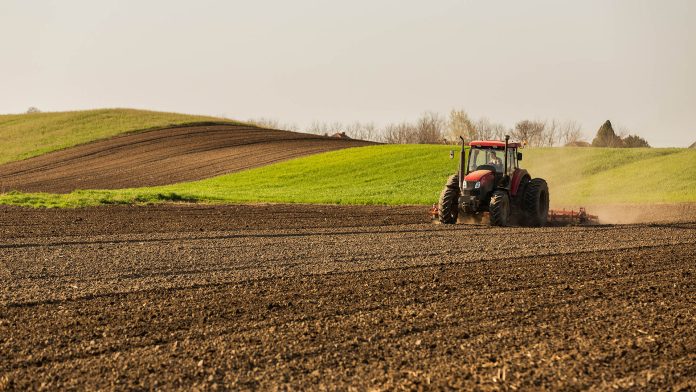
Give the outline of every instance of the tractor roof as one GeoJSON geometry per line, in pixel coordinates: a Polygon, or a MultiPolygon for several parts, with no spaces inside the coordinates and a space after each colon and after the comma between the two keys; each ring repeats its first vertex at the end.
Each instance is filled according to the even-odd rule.
{"type": "MultiPolygon", "coordinates": [[[[505,141],[471,141],[469,144],[470,147],[495,148],[505,148],[505,141]]],[[[521,144],[516,142],[509,142],[508,145],[509,148],[515,148],[520,147],[521,144]]]]}

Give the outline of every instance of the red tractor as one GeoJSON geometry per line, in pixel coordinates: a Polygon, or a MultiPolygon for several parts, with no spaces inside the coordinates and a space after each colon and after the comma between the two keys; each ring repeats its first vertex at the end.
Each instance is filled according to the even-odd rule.
{"type": "Polygon", "coordinates": [[[505,136],[505,141],[472,141],[466,147],[463,138],[459,169],[459,173],[450,176],[439,200],[438,211],[438,220],[444,224],[456,224],[459,215],[463,214],[477,222],[481,221],[485,213],[489,214],[490,224],[496,226],[506,226],[510,224],[517,224],[527,226],[544,226],[547,222],[549,210],[549,193],[546,181],[540,178],[532,179],[527,170],[520,168],[518,164],[523,154],[517,151],[520,143],[509,142],[509,136],[505,136]]]}

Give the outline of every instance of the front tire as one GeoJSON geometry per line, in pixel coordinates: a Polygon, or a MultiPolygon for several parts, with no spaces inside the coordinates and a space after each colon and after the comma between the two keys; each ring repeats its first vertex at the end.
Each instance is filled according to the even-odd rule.
{"type": "Polygon", "coordinates": [[[499,190],[493,193],[489,205],[490,223],[494,226],[507,226],[510,218],[510,200],[507,192],[499,190]]]}
{"type": "Polygon", "coordinates": [[[527,226],[538,227],[547,225],[549,205],[549,195],[548,186],[545,180],[540,178],[535,178],[530,181],[527,186],[523,195],[522,206],[526,220],[527,226]]]}
{"type": "Polygon", "coordinates": [[[438,215],[439,221],[443,224],[455,224],[457,221],[459,210],[458,202],[460,191],[459,187],[458,174],[456,174],[449,177],[445,187],[441,193],[439,200],[438,211],[438,215]]]}

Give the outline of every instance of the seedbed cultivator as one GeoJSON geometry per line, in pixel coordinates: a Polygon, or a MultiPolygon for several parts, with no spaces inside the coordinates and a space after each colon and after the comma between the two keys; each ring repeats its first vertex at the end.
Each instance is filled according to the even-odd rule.
{"type": "Polygon", "coordinates": [[[585,207],[580,207],[578,211],[561,209],[563,210],[550,210],[548,217],[548,225],[588,225],[599,224],[599,220],[598,216],[589,214],[586,211],[585,207]]]}
{"type": "MultiPolygon", "coordinates": [[[[562,209],[560,210],[549,210],[546,226],[564,226],[587,225],[596,225],[600,223],[598,216],[587,213],[585,207],[580,207],[578,211],[562,209]]],[[[430,217],[433,222],[438,222],[439,216],[438,204],[433,204],[430,210],[430,217]]],[[[489,212],[483,212],[481,221],[488,220],[489,212]]]]}

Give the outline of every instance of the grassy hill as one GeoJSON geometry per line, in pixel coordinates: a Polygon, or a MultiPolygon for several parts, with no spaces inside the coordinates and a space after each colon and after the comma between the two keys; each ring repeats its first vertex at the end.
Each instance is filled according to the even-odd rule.
{"type": "Polygon", "coordinates": [[[548,180],[553,201],[561,205],[592,204],[656,203],[696,202],[696,151],[687,149],[667,148],[615,149],[599,148],[549,148],[530,150],[525,164],[529,167],[534,175],[538,174],[548,180]]]}
{"type": "Polygon", "coordinates": [[[100,109],[96,110],[65,112],[55,112],[9,115],[0,115],[0,138],[2,145],[0,152],[0,164],[12,161],[24,159],[57,150],[117,135],[122,133],[189,123],[213,121],[218,122],[233,122],[228,120],[211,117],[127,109],[100,109]]]}
{"type": "MultiPolygon", "coordinates": [[[[232,203],[255,202],[320,203],[335,204],[432,204],[436,201],[447,176],[456,171],[458,157],[449,160],[450,146],[416,145],[381,145],[342,150],[305,157],[264,167],[194,182],[157,187],[108,191],[76,191],[67,195],[31,194],[11,193],[0,196],[0,203],[36,206],[79,206],[105,204],[169,201],[194,201],[232,203]]],[[[522,163],[534,176],[546,178],[549,182],[552,203],[555,207],[606,204],[696,202],[696,151],[687,149],[610,149],[588,148],[525,149],[522,163]]]]}

